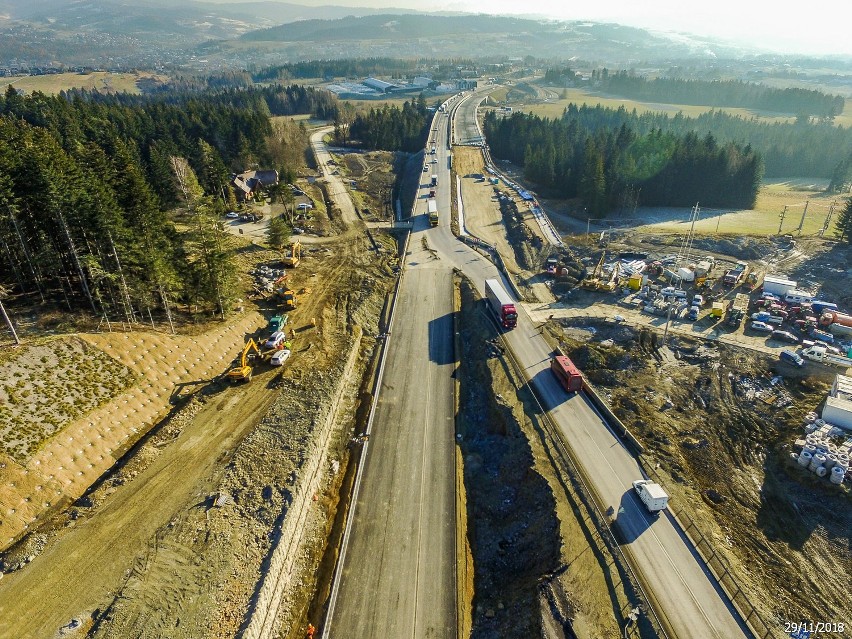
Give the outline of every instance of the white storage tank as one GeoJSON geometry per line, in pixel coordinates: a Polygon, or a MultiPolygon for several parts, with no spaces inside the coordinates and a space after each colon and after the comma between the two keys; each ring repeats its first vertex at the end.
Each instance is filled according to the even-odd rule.
{"type": "Polygon", "coordinates": [[[813,472],[816,472],[818,468],[822,467],[822,466],[825,461],[825,455],[818,453],[812,457],[811,461],[809,465],[809,469],[813,472]]]}
{"type": "Polygon", "coordinates": [[[812,454],[805,450],[803,450],[800,454],[798,458],[798,464],[804,467],[808,467],[812,459],[812,454]]]}
{"type": "Polygon", "coordinates": [[[831,474],[830,480],[832,483],[840,485],[843,481],[845,477],[845,471],[840,467],[836,467],[832,469],[831,474]]]}
{"type": "Polygon", "coordinates": [[[816,468],[815,472],[818,477],[825,477],[829,472],[829,470],[824,466],[820,466],[816,468]]]}

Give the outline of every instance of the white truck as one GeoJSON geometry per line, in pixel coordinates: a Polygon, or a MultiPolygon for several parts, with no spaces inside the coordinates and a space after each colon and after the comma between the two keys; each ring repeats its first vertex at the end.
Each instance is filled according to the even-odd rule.
{"type": "Polygon", "coordinates": [[[834,354],[829,352],[825,346],[815,345],[803,349],[800,353],[801,356],[810,360],[832,365],[846,367],[852,367],[852,358],[834,354]]]}
{"type": "Polygon", "coordinates": [[[633,481],[633,488],[650,513],[656,513],[667,508],[669,497],[662,487],[650,480],[646,479],[633,481]]]}

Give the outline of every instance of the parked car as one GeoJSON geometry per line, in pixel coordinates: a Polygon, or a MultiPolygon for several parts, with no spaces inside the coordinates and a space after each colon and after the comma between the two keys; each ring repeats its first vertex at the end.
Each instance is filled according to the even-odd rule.
{"type": "Polygon", "coordinates": [[[768,324],[764,322],[755,320],[751,322],[750,327],[753,330],[763,332],[773,332],[773,327],[768,324]]]}
{"type": "Polygon", "coordinates": [[[790,363],[798,367],[803,366],[804,362],[803,358],[795,352],[790,350],[782,350],[779,354],[779,358],[783,361],[790,363]]]}
{"type": "Polygon", "coordinates": [[[229,219],[235,219],[239,218],[239,214],[235,211],[231,211],[227,213],[226,212],[225,217],[229,219]]]}
{"type": "Polygon", "coordinates": [[[299,203],[296,208],[299,210],[309,210],[314,208],[312,203],[306,203],[302,202],[304,203],[299,203]]]}
{"type": "Polygon", "coordinates": [[[275,331],[264,343],[264,347],[268,349],[276,348],[282,344],[286,339],[286,334],[282,331],[275,331]]]}
{"type": "Polygon", "coordinates": [[[702,295],[698,294],[696,294],[693,298],[692,305],[695,306],[701,307],[704,303],[704,299],[702,295]]]}
{"type": "Polygon", "coordinates": [[[425,166],[425,164],[422,170],[422,172],[426,173],[427,171],[428,173],[428,166],[425,166]]]}
{"type": "Polygon", "coordinates": [[[799,338],[791,332],[782,330],[773,330],[771,337],[778,340],[796,344],[799,343],[799,338]]]}
{"type": "Polygon", "coordinates": [[[687,319],[691,321],[697,321],[700,311],[699,306],[693,304],[689,310],[687,315],[687,319]]]}
{"type": "Polygon", "coordinates": [[[282,366],[287,360],[291,356],[291,351],[286,349],[282,349],[274,353],[270,360],[270,364],[274,366],[282,366]]]}

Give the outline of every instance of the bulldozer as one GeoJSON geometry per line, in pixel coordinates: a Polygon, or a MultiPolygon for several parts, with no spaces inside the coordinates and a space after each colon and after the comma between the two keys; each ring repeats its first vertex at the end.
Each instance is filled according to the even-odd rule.
{"type": "Polygon", "coordinates": [[[297,239],[290,247],[290,255],[283,257],[281,261],[286,267],[293,268],[297,267],[301,260],[301,242],[297,239]]]}
{"type": "Polygon", "coordinates": [[[262,357],[261,351],[253,339],[249,339],[242,352],[239,366],[233,368],[228,372],[227,377],[232,383],[243,382],[247,383],[251,380],[253,368],[249,365],[249,361],[255,357],[262,357]]]}
{"type": "Polygon", "coordinates": [[[287,310],[293,310],[297,307],[298,301],[298,297],[310,293],[311,289],[307,287],[304,287],[299,290],[297,295],[296,291],[288,288],[282,292],[283,304],[287,310]]]}

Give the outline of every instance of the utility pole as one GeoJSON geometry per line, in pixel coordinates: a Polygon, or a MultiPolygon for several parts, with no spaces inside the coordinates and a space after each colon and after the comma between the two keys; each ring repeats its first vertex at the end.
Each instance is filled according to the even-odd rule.
{"type": "Polygon", "coordinates": [[[800,222],[800,223],[797,229],[799,235],[801,235],[804,222],[806,214],[810,200],[806,200],[806,201],[802,216],[800,222]]]}
{"type": "Polygon", "coordinates": [[[782,230],[783,222],[785,218],[787,210],[787,205],[785,205],[779,217],[780,219],[778,233],[778,235],[780,235],[782,230]]]}
{"type": "Polygon", "coordinates": [[[830,224],[836,204],[836,201],[833,201],[829,208],[828,212],[823,225],[819,232],[819,236],[823,237],[830,224]]]}

